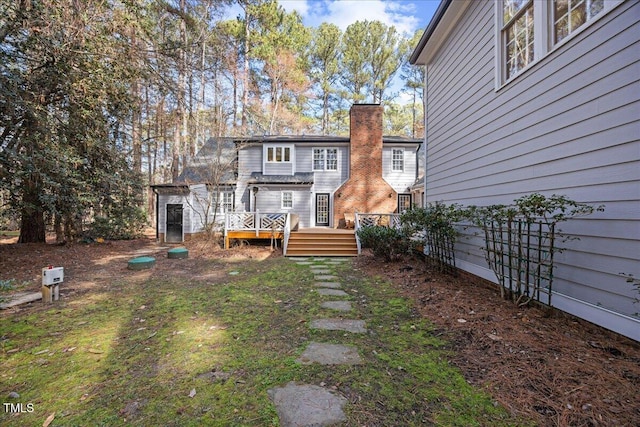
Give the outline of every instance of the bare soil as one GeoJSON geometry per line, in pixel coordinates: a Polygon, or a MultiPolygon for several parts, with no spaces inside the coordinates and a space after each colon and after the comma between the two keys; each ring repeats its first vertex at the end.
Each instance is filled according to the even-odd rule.
{"type": "MultiPolygon", "coordinates": [[[[582,320],[540,308],[520,307],[501,299],[497,288],[483,281],[441,274],[429,268],[423,260],[408,257],[396,263],[383,263],[368,253],[354,260],[356,268],[369,274],[386,278],[393,282],[404,296],[413,300],[417,311],[433,323],[435,332],[447,341],[451,360],[464,374],[468,382],[485,390],[515,415],[527,417],[542,426],[640,426],[640,344],[582,320]]],[[[149,232],[144,239],[125,241],[57,246],[53,244],[15,244],[16,238],[0,235],[0,280],[15,279],[20,291],[39,291],[41,268],[50,265],[65,267],[65,284],[61,291],[62,297],[76,297],[98,285],[104,286],[104,276],[116,277],[134,273],[126,270],[127,260],[137,255],[166,256],[167,245],[156,244],[153,233],[149,232]]],[[[190,258],[203,261],[203,266],[212,259],[238,260],[252,258],[261,259],[282,254],[267,247],[245,246],[225,251],[206,241],[186,242],[190,258]]],[[[189,271],[179,271],[171,261],[156,264],[152,274],[212,274],[198,268],[198,263],[189,271]]],[[[32,309],[28,306],[11,310],[32,309]]]]}

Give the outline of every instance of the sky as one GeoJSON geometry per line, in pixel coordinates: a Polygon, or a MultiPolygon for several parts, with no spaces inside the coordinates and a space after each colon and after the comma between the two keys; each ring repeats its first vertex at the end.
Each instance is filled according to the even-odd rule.
{"type": "MultiPolygon", "coordinates": [[[[416,30],[424,31],[440,3],[440,0],[278,0],[279,4],[288,12],[295,10],[302,16],[304,24],[309,27],[317,27],[323,22],[332,23],[336,25],[343,31],[351,24],[357,21],[377,20],[389,25],[395,26],[398,31],[408,37],[412,37],[416,30]]],[[[397,75],[390,87],[390,93],[399,93],[402,83],[397,75]]],[[[238,6],[234,5],[226,12],[227,18],[234,18],[242,13],[238,6]]],[[[403,104],[409,102],[409,94],[403,94],[395,101],[403,104]]]]}
{"type": "MultiPolygon", "coordinates": [[[[441,0],[278,0],[279,4],[288,12],[295,10],[301,15],[306,26],[317,27],[323,22],[333,23],[344,31],[348,25],[357,21],[370,20],[378,20],[388,25],[394,25],[399,32],[412,36],[415,31],[419,29],[424,30],[428,24],[441,0]]],[[[227,18],[235,18],[241,11],[238,5],[234,5],[226,11],[227,18]]]]}
{"type": "Polygon", "coordinates": [[[395,26],[399,32],[411,35],[418,29],[424,30],[428,24],[441,0],[296,0],[278,0],[280,5],[289,12],[296,10],[302,16],[305,26],[317,27],[323,22],[333,23],[343,30],[353,22],[367,20],[379,20],[386,24],[395,26]]]}

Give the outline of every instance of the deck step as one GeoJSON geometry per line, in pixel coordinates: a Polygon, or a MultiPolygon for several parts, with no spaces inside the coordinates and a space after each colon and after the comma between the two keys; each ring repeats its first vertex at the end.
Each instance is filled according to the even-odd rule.
{"type": "Polygon", "coordinates": [[[358,251],[354,233],[334,232],[331,229],[323,232],[292,232],[289,241],[287,248],[287,256],[358,256],[358,251]]]}

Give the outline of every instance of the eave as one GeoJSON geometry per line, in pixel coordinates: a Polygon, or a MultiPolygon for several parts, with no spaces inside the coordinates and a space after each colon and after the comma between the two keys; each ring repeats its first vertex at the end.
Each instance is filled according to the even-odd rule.
{"type": "Polygon", "coordinates": [[[439,6],[409,59],[410,64],[415,65],[426,65],[433,58],[457,23],[463,13],[472,2],[469,0],[442,0],[439,6]]]}

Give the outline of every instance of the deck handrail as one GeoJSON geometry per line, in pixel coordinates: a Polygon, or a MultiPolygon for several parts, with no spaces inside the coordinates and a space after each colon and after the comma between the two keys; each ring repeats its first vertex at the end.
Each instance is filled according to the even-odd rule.
{"type": "Polygon", "coordinates": [[[283,252],[283,256],[286,256],[288,244],[291,232],[291,217],[290,213],[287,213],[286,216],[284,227],[284,231],[283,252]]]}
{"type": "Polygon", "coordinates": [[[365,226],[384,226],[399,229],[401,226],[400,218],[401,214],[397,213],[358,213],[356,210],[355,214],[354,229],[356,237],[356,241],[358,250],[358,254],[361,254],[361,243],[357,233],[359,229],[365,226]]]}
{"type": "Polygon", "coordinates": [[[289,214],[281,212],[269,212],[265,213],[258,211],[254,212],[231,212],[226,214],[225,223],[225,233],[228,231],[239,231],[243,230],[248,231],[255,231],[257,237],[260,231],[272,231],[274,230],[283,231],[285,226],[286,219],[289,214]]]}

